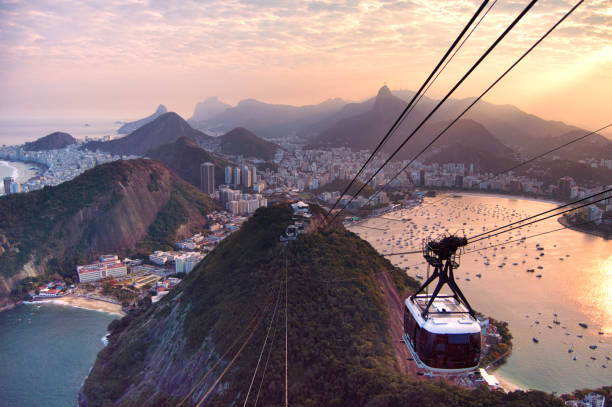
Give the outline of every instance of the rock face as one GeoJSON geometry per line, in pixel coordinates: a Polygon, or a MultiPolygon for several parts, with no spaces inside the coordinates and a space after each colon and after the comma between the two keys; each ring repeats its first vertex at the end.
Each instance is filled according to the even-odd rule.
{"type": "Polygon", "coordinates": [[[128,134],[134,131],[140,127],[152,121],[158,117],[168,112],[166,107],[163,105],[161,103],[153,114],[145,118],[136,121],[125,123],[117,130],[117,134],[128,134]]]}
{"type": "Polygon", "coordinates": [[[244,128],[239,127],[234,129],[227,133],[219,137],[220,149],[223,154],[240,155],[247,157],[259,158],[267,161],[273,159],[276,152],[280,147],[278,145],[262,139],[258,137],[250,131],[244,128]]]}
{"type": "Polygon", "coordinates": [[[47,272],[71,276],[75,273],[75,265],[90,261],[104,253],[133,254],[159,248],[170,248],[175,239],[189,234],[192,228],[200,228],[206,224],[205,215],[215,206],[209,198],[171,172],[160,162],[141,159],[108,163],[87,171],[73,180],[56,186],[24,194],[10,195],[0,198],[0,241],[5,242],[0,257],[0,297],[5,297],[17,281],[29,275],[40,275],[47,272]]]}
{"type": "Polygon", "coordinates": [[[68,133],[60,132],[55,132],[34,141],[26,143],[23,148],[28,151],[39,151],[61,149],[73,144],[77,143],[77,140],[68,133]]]}
{"type": "Polygon", "coordinates": [[[216,186],[225,183],[224,170],[228,163],[227,161],[201,148],[193,141],[186,137],[182,137],[174,143],[163,145],[149,151],[146,156],[160,161],[167,165],[172,171],[191,184],[199,188],[201,180],[200,169],[200,164],[206,162],[212,162],[215,166],[215,178],[216,186]]]}
{"type": "Polygon", "coordinates": [[[169,112],[161,115],[149,123],[146,124],[124,137],[106,142],[91,142],[85,145],[85,148],[92,150],[100,150],[120,155],[132,155],[143,156],[150,150],[165,144],[172,143],[182,137],[186,137],[196,141],[201,141],[210,139],[212,138],[198,130],[193,129],[188,123],[177,114],[173,112],[169,112]]]}
{"type": "Polygon", "coordinates": [[[208,97],[203,101],[197,103],[195,108],[194,113],[190,121],[198,121],[207,120],[214,116],[223,112],[232,106],[221,101],[216,97],[208,97]]]}

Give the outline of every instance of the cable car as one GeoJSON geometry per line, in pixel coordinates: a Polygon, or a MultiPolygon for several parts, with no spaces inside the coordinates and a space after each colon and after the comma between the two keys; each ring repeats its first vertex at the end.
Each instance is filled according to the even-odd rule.
{"type": "Polygon", "coordinates": [[[455,282],[453,270],[459,266],[457,250],[467,244],[467,239],[451,235],[436,241],[430,240],[425,242],[423,249],[424,256],[428,263],[434,267],[434,272],[413,295],[406,299],[404,305],[404,341],[418,367],[434,373],[443,373],[458,374],[475,370],[478,366],[481,350],[481,327],[469,303],[455,282]],[[437,279],[437,284],[432,294],[423,293],[428,286],[437,279]],[[440,291],[445,284],[451,289],[452,295],[441,295],[440,291]]]}

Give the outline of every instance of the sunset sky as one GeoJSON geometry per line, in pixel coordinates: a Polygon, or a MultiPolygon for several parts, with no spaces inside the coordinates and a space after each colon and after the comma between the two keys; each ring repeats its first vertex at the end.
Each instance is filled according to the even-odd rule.
{"type": "MultiPolygon", "coordinates": [[[[481,2],[469,0],[350,1],[222,0],[199,1],[143,0],[95,0],[84,2],[61,0],[0,0],[0,119],[37,117],[135,119],[151,113],[160,102],[189,119],[196,102],[213,95],[230,104],[251,97],[270,103],[313,104],[336,96],[353,102],[373,96],[384,82],[392,89],[417,89],[481,2]]],[[[612,121],[612,0],[587,0],[580,8],[485,99],[493,103],[510,104],[547,119],[560,120],[592,130],[612,121]]],[[[528,15],[455,95],[462,97],[477,95],[575,3],[575,1],[540,0],[528,15]]],[[[440,98],[529,1],[525,0],[499,0],[428,94],[440,98]]]]}

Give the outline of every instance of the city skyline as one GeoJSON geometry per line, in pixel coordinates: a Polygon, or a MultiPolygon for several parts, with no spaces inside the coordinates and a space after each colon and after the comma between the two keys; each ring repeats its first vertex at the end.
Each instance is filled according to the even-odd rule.
{"type": "MultiPolygon", "coordinates": [[[[160,102],[185,117],[190,117],[196,102],[215,95],[232,105],[245,98],[296,105],[315,104],[336,96],[353,102],[371,97],[384,82],[393,89],[416,90],[478,5],[478,1],[438,2],[434,5],[420,1],[386,2],[366,1],[290,3],[282,1],[185,3],[132,1],[77,4],[72,2],[52,3],[44,1],[24,2],[15,0],[0,2],[0,20],[6,28],[0,36],[1,61],[0,76],[0,118],[71,117],[99,117],[132,120],[149,113],[160,102]]],[[[606,121],[606,96],[612,88],[612,13],[603,0],[585,3],[485,99],[492,103],[514,105],[530,113],[590,129],[601,127],[606,121]]],[[[570,7],[569,1],[540,2],[454,96],[468,97],[477,95],[570,7]]],[[[515,17],[526,2],[501,2],[497,3],[427,95],[440,98],[499,33],[499,28],[515,17]]]]}

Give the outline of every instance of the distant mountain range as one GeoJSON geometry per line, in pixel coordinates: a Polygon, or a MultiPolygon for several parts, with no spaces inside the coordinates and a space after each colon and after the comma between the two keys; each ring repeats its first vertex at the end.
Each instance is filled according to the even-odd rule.
{"type": "Polygon", "coordinates": [[[188,120],[193,123],[207,120],[214,116],[223,112],[232,106],[219,100],[218,97],[208,97],[203,101],[197,103],[192,117],[188,120]]]}
{"type": "MultiPolygon", "coordinates": [[[[389,128],[396,116],[413,96],[415,92],[406,90],[391,91],[384,85],[376,97],[355,103],[347,103],[338,98],[329,100],[320,104],[300,107],[269,104],[252,99],[243,100],[237,106],[227,108],[219,114],[209,115],[204,119],[194,117],[189,121],[194,127],[204,130],[209,129],[224,133],[235,127],[246,127],[263,138],[282,137],[293,134],[318,143],[324,141],[329,145],[347,145],[347,133],[351,134],[350,146],[354,149],[366,148],[371,149],[389,128]],[[376,110],[382,104],[388,111],[376,110]],[[337,141],[330,140],[340,134],[337,141]],[[388,100],[381,103],[381,97],[388,100]],[[381,117],[381,113],[388,117],[381,117]]],[[[540,140],[562,136],[570,132],[585,131],[558,121],[545,120],[525,112],[511,105],[497,105],[480,100],[464,117],[481,124],[500,141],[517,152],[522,153],[531,152],[533,148],[541,145],[540,140]]],[[[450,98],[429,121],[432,123],[454,119],[475,98],[455,99],[450,98]]],[[[425,96],[418,103],[402,127],[402,133],[405,134],[415,127],[435,105],[438,101],[425,96]]],[[[583,149],[578,144],[572,148],[583,149]]],[[[219,105],[211,100],[211,105],[219,105]]]]}
{"type": "Polygon", "coordinates": [[[76,264],[84,264],[105,253],[121,253],[125,255],[165,248],[170,249],[177,238],[186,237],[193,228],[202,228],[206,223],[206,214],[215,207],[214,203],[204,194],[175,175],[164,165],[157,161],[140,159],[136,160],[121,160],[98,166],[85,172],[71,181],[25,194],[12,194],[0,198],[0,303],[18,281],[28,276],[58,273],[65,276],[73,276],[76,264]]]}
{"type": "Polygon", "coordinates": [[[132,132],[142,126],[154,120],[158,117],[168,112],[166,107],[164,105],[160,104],[155,112],[151,115],[142,119],[136,121],[125,123],[117,130],[117,134],[128,134],[132,132]]]}
{"type": "Polygon", "coordinates": [[[215,165],[215,181],[217,185],[224,184],[224,169],[229,163],[225,160],[201,148],[192,140],[186,137],[182,137],[173,143],[162,145],[149,151],[146,155],[151,158],[162,162],[169,167],[172,171],[191,184],[199,188],[201,182],[200,167],[201,163],[210,162],[215,165]]]}
{"type": "Polygon", "coordinates": [[[29,151],[41,151],[48,150],[61,149],[78,142],[74,137],[67,133],[61,132],[55,132],[48,135],[38,139],[32,142],[28,142],[23,146],[24,150],[29,151]]]}
{"type": "Polygon", "coordinates": [[[340,99],[331,99],[316,105],[309,105],[300,107],[278,104],[270,104],[251,99],[240,101],[236,107],[229,107],[222,112],[205,119],[198,119],[195,114],[189,123],[196,128],[204,130],[213,129],[219,132],[226,132],[237,127],[247,128],[264,138],[270,138],[283,137],[290,133],[300,131],[316,124],[332,114],[340,111],[346,103],[340,99]]]}
{"type": "Polygon", "coordinates": [[[162,145],[172,143],[182,137],[186,137],[197,142],[201,142],[209,140],[213,138],[198,130],[193,129],[188,123],[177,114],[173,112],[169,112],[161,115],[150,122],[138,128],[127,136],[106,142],[95,141],[86,144],[84,147],[90,150],[99,150],[121,155],[134,155],[143,156],[149,151],[162,145]]]}

